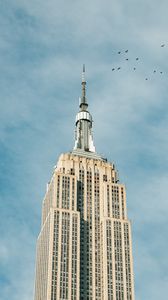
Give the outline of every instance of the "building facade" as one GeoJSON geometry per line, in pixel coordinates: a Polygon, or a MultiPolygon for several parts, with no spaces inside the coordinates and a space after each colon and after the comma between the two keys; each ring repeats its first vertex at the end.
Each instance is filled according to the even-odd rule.
{"type": "Polygon", "coordinates": [[[80,107],[76,119],[75,146],[72,152],[61,154],[53,173],[43,201],[41,230],[37,242],[36,267],[35,294],[35,300],[130,300],[134,300],[134,286],[131,229],[131,224],[127,217],[125,186],[119,182],[118,175],[114,165],[96,153],[93,141],[92,132],[92,117],[88,110],[88,105],[85,93],[86,91],[85,70],[83,67],[82,80],[82,96],[80,100],[80,107]]]}

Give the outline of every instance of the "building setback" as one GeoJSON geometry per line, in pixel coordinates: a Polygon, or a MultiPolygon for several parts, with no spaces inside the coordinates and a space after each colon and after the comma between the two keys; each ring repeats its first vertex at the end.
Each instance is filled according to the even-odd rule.
{"type": "Polygon", "coordinates": [[[75,146],[72,152],[61,154],[53,173],[43,201],[41,230],[37,242],[36,267],[35,294],[35,300],[130,300],[134,300],[134,286],[131,230],[131,224],[127,217],[125,186],[119,182],[117,172],[114,165],[96,153],[92,136],[92,117],[88,110],[88,105],[85,93],[86,92],[85,69],[83,66],[82,81],[82,95],[80,101],[80,108],[76,118],[75,146]]]}

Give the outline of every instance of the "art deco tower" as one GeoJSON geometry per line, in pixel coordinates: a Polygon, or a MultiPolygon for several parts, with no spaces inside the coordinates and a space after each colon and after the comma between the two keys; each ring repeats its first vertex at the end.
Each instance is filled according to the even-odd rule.
{"type": "Polygon", "coordinates": [[[104,158],[97,154],[93,143],[92,130],[92,117],[88,110],[88,105],[85,93],[86,87],[85,74],[85,70],[83,67],[82,80],[82,96],[80,100],[80,108],[76,118],[76,129],[75,146],[72,152],[61,154],[53,173],[43,201],[41,230],[37,242],[36,274],[35,291],[35,300],[134,300],[134,287],[132,253],[131,230],[130,221],[127,219],[125,186],[119,182],[116,170],[114,164],[109,162],[104,158]]]}

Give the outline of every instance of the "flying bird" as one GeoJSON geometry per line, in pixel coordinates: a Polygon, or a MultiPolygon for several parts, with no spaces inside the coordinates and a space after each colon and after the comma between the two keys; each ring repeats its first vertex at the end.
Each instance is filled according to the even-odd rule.
{"type": "MultiPolygon", "coordinates": [[[[120,67],[116,67],[115,69],[114,67],[110,70],[114,71],[118,71],[122,69],[121,65],[120,67]]],[[[129,52],[128,48],[126,51],[125,49],[122,53],[122,50],[115,53],[122,54],[124,51],[124,53],[128,53],[129,52]]],[[[160,71],[160,72],[155,69],[153,69],[153,72],[154,74],[158,72],[158,73],[163,74],[163,71],[160,71]]],[[[133,58],[137,61],[138,61],[141,59],[138,57],[133,58]]],[[[129,61],[131,59],[127,57],[126,56],[125,61],[129,61]]],[[[162,47],[162,48],[166,46],[166,44],[161,44],[160,47],[162,47]]],[[[146,77],[145,80],[146,81],[147,81],[151,78],[146,77]]],[[[135,71],[138,69],[134,66],[133,69],[135,71]]]]}

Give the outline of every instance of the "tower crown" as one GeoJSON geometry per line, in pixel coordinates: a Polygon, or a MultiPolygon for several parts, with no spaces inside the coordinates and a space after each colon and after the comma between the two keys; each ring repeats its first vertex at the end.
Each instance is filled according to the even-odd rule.
{"type": "Polygon", "coordinates": [[[79,109],[80,109],[76,116],[76,122],[75,139],[75,143],[74,150],[78,150],[78,149],[89,152],[95,152],[95,148],[93,143],[92,130],[92,117],[90,113],[87,109],[88,109],[88,105],[86,97],[86,89],[85,70],[85,65],[83,65],[82,78],[82,83],[81,81],[82,89],[82,95],[80,99],[79,109]]]}

